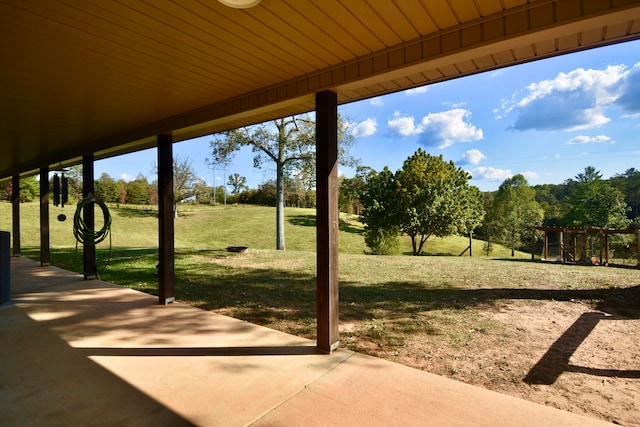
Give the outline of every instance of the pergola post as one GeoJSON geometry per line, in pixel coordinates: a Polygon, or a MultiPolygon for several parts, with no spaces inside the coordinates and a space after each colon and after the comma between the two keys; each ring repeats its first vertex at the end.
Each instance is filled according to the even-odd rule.
{"type": "Polygon", "coordinates": [[[49,183],[48,178],[49,170],[48,166],[40,168],[40,234],[41,246],[40,250],[41,266],[48,266],[50,263],[50,243],[49,220],[49,183]]]}
{"type": "Polygon", "coordinates": [[[548,244],[549,242],[548,233],[545,229],[544,233],[543,242],[543,254],[542,258],[545,260],[549,259],[548,258],[548,244]]]}
{"type": "Polygon", "coordinates": [[[172,136],[167,134],[157,135],[158,170],[158,194],[159,216],[159,263],[158,267],[159,283],[159,305],[165,305],[175,300],[174,287],[174,227],[173,204],[174,199],[173,182],[173,171],[172,136]]]}
{"type": "MultiPolygon", "coordinates": [[[[85,241],[83,245],[83,250],[84,280],[94,280],[97,276],[96,253],[95,243],[91,241],[87,242],[85,241]]],[[[93,196],[95,191],[94,176],[94,159],[93,155],[85,155],[83,158],[83,167],[82,171],[83,179],[83,196],[85,199],[93,196]]],[[[95,230],[95,203],[86,203],[83,209],[83,220],[89,230],[95,230]]]]}
{"type": "Polygon", "coordinates": [[[21,241],[20,234],[20,176],[15,174],[12,178],[12,221],[13,243],[13,256],[16,257],[20,256],[21,252],[20,239],[21,241]]]}
{"type": "Polygon", "coordinates": [[[637,266],[640,267],[640,231],[636,233],[636,248],[637,266]]]}
{"type": "Polygon", "coordinates": [[[319,351],[329,353],[338,347],[339,343],[338,320],[338,303],[339,297],[338,274],[338,222],[339,218],[338,203],[338,152],[337,129],[337,93],[330,91],[324,91],[316,94],[316,149],[317,245],[317,347],[319,351]]]}

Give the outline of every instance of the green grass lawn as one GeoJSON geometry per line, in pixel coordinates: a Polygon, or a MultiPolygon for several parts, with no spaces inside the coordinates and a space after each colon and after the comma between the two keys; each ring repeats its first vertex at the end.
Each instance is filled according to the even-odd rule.
{"type": "MultiPolygon", "coordinates": [[[[175,222],[175,246],[177,250],[217,250],[232,246],[247,246],[253,249],[271,249],[275,247],[275,208],[245,205],[180,205],[180,215],[175,222]]],[[[114,205],[109,207],[113,219],[111,241],[112,248],[157,248],[158,242],[157,206],[118,206],[114,205]]],[[[285,208],[285,242],[287,251],[315,251],[316,234],[314,209],[285,208]]],[[[76,207],[72,205],[63,208],[50,206],[50,242],[53,257],[57,249],[75,247],[73,232],[73,217],[76,207]],[[56,219],[61,212],[67,216],[67,221],[60,222],[56,219]]],[[[339,253],[362,254],[366,251],[362,225],[355,216],[343,215],[340,222],[339,241],[339,253]]],[[[21,244],[23,248],[38,248],[40,243],[39,224],[39,203],[23,203],[21,207],[21,244]]],[[[447,238],[430,238],[425,245],[425,255],[459,255],[468,245],[468,237],[452,236],[447,238]]],[[[11,231],[11,204],[0,201],[0,230],[11,231]]],[[[491,257],[510,257],[510,250],[496,244],[491,257]]],[[[404,235],[401,239],[401,254],[411,254],[411,240],[404,235]]],[[[474,256],[482,256],[482,241],[474,240],[474,256]]],[[[102,215],[98,208],[96,214],[96,228],[102,227],[102,215]]],[[[99,251],[108,246],[109,240],[99,246],[99,251]]],[[[527,254],[517,252],[517,257],[527,258],[527,254]]]]}

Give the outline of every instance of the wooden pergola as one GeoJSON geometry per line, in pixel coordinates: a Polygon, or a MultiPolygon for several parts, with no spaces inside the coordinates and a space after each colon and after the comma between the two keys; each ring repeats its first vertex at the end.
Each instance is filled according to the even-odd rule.
{"type": "MultiPolygon", "coordinates": [[[[543,240],[542,261],[549,260],[549,233],[556,233],[558,245],[558,252],[552,260],[563,263],[576,263],[596,265],[609,265],[610,243],[610,235],[631,234],[636,236],[636,242],[632,246],[635,250],[638,262],[637,264],[640,268],[640,251],[637,250],[640,246],[640,230],[637,228],[621,229],[599,228],[581,228],[561,227],[536,226],[533,231],[543,231],[543,240]],[[597,256],[592,252],[588,251],[588,243],[589,237],[598,239],[599,247],[597,256]]],[[[535,251],[531,251],[533,256],[535,251]]]]}

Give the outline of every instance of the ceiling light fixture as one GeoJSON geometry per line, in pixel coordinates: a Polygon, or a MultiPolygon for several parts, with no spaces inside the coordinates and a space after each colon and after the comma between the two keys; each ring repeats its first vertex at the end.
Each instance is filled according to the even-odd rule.
{"type": "Polygon", "coordinates": [[[259,4],[261,0],[218,0],[218,1],[226,6],[233,8],[240,9],[245,9],[253,7],[259,4]]]}

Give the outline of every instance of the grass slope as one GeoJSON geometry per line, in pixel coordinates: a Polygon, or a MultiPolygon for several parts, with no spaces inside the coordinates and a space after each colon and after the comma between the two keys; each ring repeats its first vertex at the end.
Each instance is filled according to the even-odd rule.
{"type": "MultiPolygon", "coordinates": [[[[175,245],[177,250],[216,250],[231,246],[246,246],[256,249],[271,249],[275,247],[275,208],[243,205],[211,206],[185,206],[180,207],[180,215],[175,222],[175,245]]],[[[157,206],[113,206],[109,208],[113,219],[111,240],[113,248],[156,248],[158,243],[157,206]]],[[[315,209],[285,208],[285,237],[287,250],[315,252],[316,232],[315,209]]],[[[50,206],[50,238],[52,253],[57,248],[76,247],[73,235],[73,216],[76,210],[74,205],[63,208],[50,206]],[[67,217],[67,221],[59,222],[56,217],[63,212],[67,217]]],[[[340,221],[339,248],[340,253],[363,254],[366,250],[363,232],[363,225],[354,218],[343,216],[340,221]]],[[[39,203],[23,203],[21,207],[21,244],[23,248],[38,248],[40,243],[39,224],[39,203]]],[[[459,255],[468,245],[468,237],[452,236],[447,238],[430,238],[425,245],[425,255],[459,255]]],[[[0,230],[12,231],[11,203],[0,202],[0,230]]],[[[510,250],[496,244],[491,257],[510,257],[510,250]]],[[[410,239],[404,236],[401,240],[401,253],[411,254],[410,239]]],[[[474,256],[482,256],[482,241],[474,240],[474,256]]],[[[96,213],[96,229],[103,226],[101,211],[97,208],[96,213]]],[[[100,244],[99,250],[107,246],[109,242],[100,244]]],[[[518,253],[516,257],[529,257],[523,253],[518,253]]]]}

